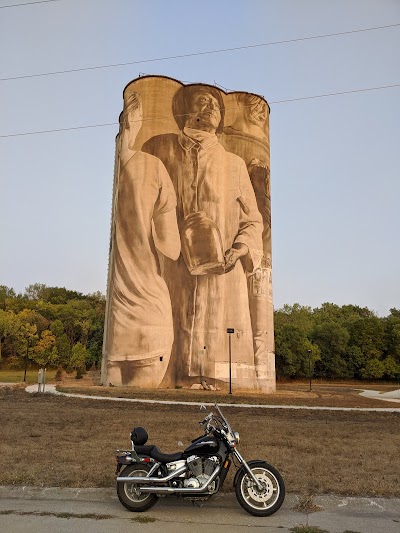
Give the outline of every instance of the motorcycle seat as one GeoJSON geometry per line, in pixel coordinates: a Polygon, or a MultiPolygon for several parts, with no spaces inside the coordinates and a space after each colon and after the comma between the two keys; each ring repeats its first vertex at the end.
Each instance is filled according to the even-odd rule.
{"type": "Polygon", "coordinates": [[[154,459],[158,462],[164,464],[180,460],[183,458],[183,453],[179,452],[171,454],[165,454],[159,450],[158,446],[150,445],[136,445],[135,450],[138,455],[146,455],[154,459]]]}

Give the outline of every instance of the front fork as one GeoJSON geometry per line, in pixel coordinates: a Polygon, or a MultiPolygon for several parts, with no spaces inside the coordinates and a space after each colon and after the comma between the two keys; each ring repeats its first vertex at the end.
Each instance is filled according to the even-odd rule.
{"type": "Polygon", "coordinates": [[[248,474],[249,476],[255,484],[258,489],[258,490],[262,490],[263,486],[255,476],[250,468],[247,463],[238,451],[236,448],[233,452],[233,455],[237,458],[248,474]]]}

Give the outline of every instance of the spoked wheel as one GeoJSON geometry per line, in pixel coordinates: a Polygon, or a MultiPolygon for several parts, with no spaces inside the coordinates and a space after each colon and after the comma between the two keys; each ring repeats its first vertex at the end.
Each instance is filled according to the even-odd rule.
{"type": "MultiPolygon", "coordinates": [[[[120,501],[128,510],[135,512],[141,512],[146,511],[152,507],[158,500],[158,496],[151,493],[141,493],[136,485],[129,483],[117,483],[117,494],[120,501]]],[[[146,465],[133,464],[128,466],[121,472],[121,476],[128,477],[147,476],[149,469],[150,468],[146,465]]]]}
{"type": "Polygon", "coordinates": [[[264,462],[258,462],[257,464],[249,465],[253,474],[261,484],[262,488],[260,490],[244,469],[240,471],[235,488],[236,497],[241,506],[249,513],[256,516],[269,516],[276,512],[281,506],[284,500],[285,494],[285,488],[283,479],[277,470],[270,465],[264,462]]]}

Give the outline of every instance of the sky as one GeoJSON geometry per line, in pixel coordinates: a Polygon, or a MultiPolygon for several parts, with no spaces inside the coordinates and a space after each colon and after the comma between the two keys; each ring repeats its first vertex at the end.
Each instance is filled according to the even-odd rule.
{"type": "Polygon", "coordinates": [[[400,186],[400,87],[300,100],[305,97],[400,84],[400,26],[363,32],[357,30],[400,23],[400,0],[187,0],[60,0],[8,7],[34,0],[0,0],[0,283],[21,292],[30,284],[37,282],[84,292],[106,291],[115,141],[118,117],[122,109],[122,90],[128,82],[142,74],[166,75],[182,81],[216,84],[229,90],[248,91],[263,95],[270,102],[271,186],[274,308],[296,303],[318,308],[323,302],[364,306],[385,317],[393,307],[400,308],[400,219],[399,210],[400,186]],[[171,59],[164,58],[239,47],[243,49],[171,59]],[[355,33],[316,39],[302,38],[351,31],[355,33]],[[62,129],[69,130],[29,135],[16,134],[62,129]],[[248,46],[300,39],[294,42],[252,47],[248,46]],[[70,70],[79,71],[53,75],[31,76],[70,70]],[[90,68],[123,63],[132,64],[109,68],[90,68]]]}

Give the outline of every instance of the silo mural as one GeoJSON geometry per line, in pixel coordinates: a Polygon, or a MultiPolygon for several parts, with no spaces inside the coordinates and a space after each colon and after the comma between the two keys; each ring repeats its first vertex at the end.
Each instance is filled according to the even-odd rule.
{"type": "Polygon", "coordinates": [[[243,92],[228,93],[207,84],[184,84],[164,76],[145,76],[132,81],[124,90],[124,106],[117,137],[106,317],[103,351],[102,384],[150,387],[190,386],[201,381],[217,387],[228,381],[230,372],[235,389],[269,392],[275,390],[271,262],[271,237],[269,147],[269,106],[261,96],[243,92]],[[228,328],[235,330],[231,337],[231,359],[229,363],[228,328]]]}

